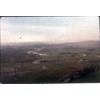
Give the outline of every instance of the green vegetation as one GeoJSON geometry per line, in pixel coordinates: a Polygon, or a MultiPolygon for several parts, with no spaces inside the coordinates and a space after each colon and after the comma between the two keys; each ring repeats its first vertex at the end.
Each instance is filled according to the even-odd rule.
{"type": "Polygon", "coordinates": [[[66,44],[62,45],[55,44],[51,45],[47,44],[38,44],[36,45],[18,46],[14,46],[8,47],[8,46],[1,48],[1,82],[4,83],[58,83],[62,82],[63,83],[66,78],[69,77],[70,77],[70,83],[81,82],[100,82],[100,50],[97,48],[82,48],[78,47],[68,46],[66,44]]]}
{"type": "Polygon", "coordinates": [[[92,73],[86,76],[79,78],[76,79],[71,82],[72,83],[92,83],[96,82],[96,83],[100,82],[100,70],[97,71],[92,73]]]}

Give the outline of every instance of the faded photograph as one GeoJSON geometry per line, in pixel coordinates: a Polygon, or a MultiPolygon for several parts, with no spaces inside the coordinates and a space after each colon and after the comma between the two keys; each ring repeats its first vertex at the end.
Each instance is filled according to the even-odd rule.
{"type": "Polygon", "coordinates": [[[100,25],[100,21],[98,16],[87,16],[89,17],[83,16],[30,16],[24,17],[18,16],[20,17],[0,17],[0,36],[1,34],[0,41],[1,44],[0,49],[0,58],[1,62],[0,71],[0,83],[5,84],[55,84],[61,83],[59,84],[68,83],[96,83],[100,82],[100,25]]]}

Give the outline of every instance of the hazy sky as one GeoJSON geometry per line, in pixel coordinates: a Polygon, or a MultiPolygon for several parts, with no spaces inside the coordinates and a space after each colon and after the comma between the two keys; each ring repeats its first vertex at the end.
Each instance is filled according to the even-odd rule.
{"type": "Polygon", "coordinates": [[[99,38],[99,22],[98,17],[2,17],[0,21],[1,25],[1,41],[2,43],[13,42],[47,42],[57,43],[62,42],[74,42],[88,40],[98,40],[99,38]]]}

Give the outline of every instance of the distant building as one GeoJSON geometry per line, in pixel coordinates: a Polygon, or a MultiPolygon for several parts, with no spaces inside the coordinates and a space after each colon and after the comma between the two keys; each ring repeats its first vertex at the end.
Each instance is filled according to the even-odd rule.
{"type": "Polygon", "coordinates": [[[86,57],[88,55],[84,54],[78,54],[81,56],[86,57]]]}
{"type": "Polygon", "coordinates": [[[27,51],[28,54],[39,54],[37,52],[33,51],[27,51]]]}

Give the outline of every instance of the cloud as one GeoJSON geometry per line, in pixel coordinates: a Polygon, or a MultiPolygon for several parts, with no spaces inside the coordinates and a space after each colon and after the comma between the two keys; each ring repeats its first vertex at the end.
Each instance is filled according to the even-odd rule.
{"type": "Polygon", "coordinates": [[[99,31],[99,27],[98,18],[96,17],[3,17],[1,21],[1,38],[2,42],[19,42],[34,41],[41,42],[39,41],[51,42],[70,42],[75,41],[92,40],[98,40],[99,31]],[[19,37],[23,37],[22,38],[20,41],[19,37]]]}

